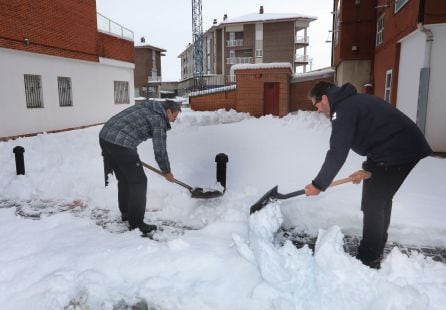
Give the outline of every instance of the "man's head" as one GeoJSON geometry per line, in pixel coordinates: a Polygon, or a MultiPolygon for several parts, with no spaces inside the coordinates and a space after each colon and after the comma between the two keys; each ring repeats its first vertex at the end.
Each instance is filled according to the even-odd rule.
{"type": "Polygon", "coordinates": [[[178,115],[181,111],[181,104],[173,100],[166,99],[162,104],[164,108],[166,111],[167,117],[170,123],[171,122],[175,122],[176,119],[178,115]]]}
{"type": "Polygon", "coordinates": [[[335,86],[333,83],[322,81],[320,81],[311,89],[308,96],[311,100],[314,107],[315,106],[316,107],[318,112],[323,114],[328,118],[330,118],[330,107],[327,95],[329,89],[335,86]]]}

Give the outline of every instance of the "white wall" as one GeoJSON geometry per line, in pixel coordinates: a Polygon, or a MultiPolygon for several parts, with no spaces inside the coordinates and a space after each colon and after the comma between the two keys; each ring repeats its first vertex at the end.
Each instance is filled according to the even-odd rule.
{"type": "MultiPolygon", "coordinates": [[[[426,25],[426,27],[432,30],[434,38],[432,49],[430,80],[425,135],[433,150],[439,152],[446,152],[446,106],[443,93],[445,88],[444,77],[446,70],[446,24],[426,25]]],[[[425,35],[418,30],[401,41],[401,47],[397,101],[397,107],[415,121],[417,110],[420,70],[423,66],[424,62],[425,44],[425,35]]]]}
{"type": "Polygon", "coordinates": [[[134,64],[106,59],[100,59],[100,63],[30,53],[0,48],[0,137],[10,136],[76,127],[104,122],[113,115],[130,105],[126,104],[114,104],[114,80],[129,81],[129,88],[130,104],[134,104],[134,89],[133,74],[134,64]],[[44,108],[36,108],[30,109],[26,107],[24,80],[24,74],[32,74],[41,75],[42,83],[44,108]],[[73,101],[73,107],[59,107],[57,76],[71,77],[73,101]]]}

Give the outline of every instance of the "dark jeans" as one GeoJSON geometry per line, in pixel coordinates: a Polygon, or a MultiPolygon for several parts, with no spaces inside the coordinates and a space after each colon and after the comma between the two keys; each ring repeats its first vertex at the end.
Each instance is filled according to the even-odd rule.
{"type": "Polygon", "coordinates": [[[130,227],[138,227],[143,221],[145,212],[147,188],[147,178],[145,174],[137,152],[134,150],[110,143],[100,138],[100,145],[102,150],[102,154],[104,158],[104,169],[106,174],[114,172],[118,181],[118,198],[119,208],[122,214],[127,214],[130,227]]]}
{"type": "Polygon", "coordinates": [[[369,171],[373,174],[371,178],[363,181],[362,203],[361,208],[363,212],[363,235],[358,249],[358,253],[357,257],[364,262],[375,260],[381,258],[388,236],[387,232],[389,227],[391,215],[393,197],[417,162],[395,166],[387,166],[374,163],[367,161],[365,167],[369,171]]]}

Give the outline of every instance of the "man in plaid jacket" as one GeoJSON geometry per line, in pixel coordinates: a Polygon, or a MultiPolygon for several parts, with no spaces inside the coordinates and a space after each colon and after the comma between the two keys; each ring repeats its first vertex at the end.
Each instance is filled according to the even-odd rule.
{"type": "Polygon", "coordinates": [[[166,179],[171,182],[176,181],[171,171],[166,145],[166,131],[171,129],[170,122],[174,122],[181,111],[180,105],[173,100],[157,101],[148,100],[140,104],[134,105],[118,113],[105,123],[99,135],[99,140],[104,160],[104,165],[106,174],[114,172],[118,181],[118,202],[123,222],[128,220],[130,230],[137,228],[146,235],[158,228],[154,225],[145,224],[143,220],[145,212],[147,188],[147,179],[137,152],[137,145],[150,138],[152,139],[155,158],[166,179]]]}

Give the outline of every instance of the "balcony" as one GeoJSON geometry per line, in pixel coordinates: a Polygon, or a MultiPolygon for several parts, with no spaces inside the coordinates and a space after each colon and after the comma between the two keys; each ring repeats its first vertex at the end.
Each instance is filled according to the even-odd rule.
{"type": "Polygon", "coordinates": [[[227,46],[230,47],[238,47],[243,46],[243,39],[238,39],[236,40],[227,40],[227,46]]]}
{"type": "Polygon", "coordinates": [[[296,36],[295,39],[295,44],[304,44],[308,45],[309,43],[309,36],[296,36]]]}
{"type": "Polygon", "coordinates": [[[295,58],[295,62],[300,63],[308,63],[309,58],[308,55],[296,55],[295,58]]]}
{"type": "Polygon", "coordinates": [[[246,64],[253,63],[253,57],[233,57],[229,58],[226,58],[226,64],[246,64]]]}
{"type": "Polygon", "coordinates": [[[148,78],[147,82],[150,84],[157,84],[161,83],[162,79],[161,80],[161,76],[148,76],[148,78]]]}
{"type": "Polygon", "coordinates": [[[126,28],[115,22],[104,16],[99,13],[97,13],[97,25],[98,31],[102,32],[119,37],[123,39],[128,40],[133,42],[134,40],[134,33],[130,29],[126,28]]]}

